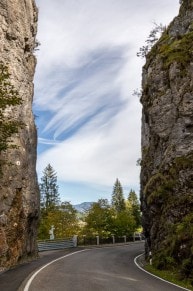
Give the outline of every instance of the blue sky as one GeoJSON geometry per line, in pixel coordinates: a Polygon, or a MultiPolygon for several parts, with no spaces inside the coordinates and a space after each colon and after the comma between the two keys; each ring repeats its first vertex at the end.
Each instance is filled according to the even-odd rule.
{"type": "Polygon", "coordinates": [[[140,168],[135,164],[140,155],[141,106],[137,97],[133,95],[134,90],[140,89],[142,66],[144,61],[136,57],[136,53],[145,42],[154,22],[166,25],[178,14],[179,0],[146,1],[136,0],[36,0],[39,11],[39,23],[37,39],[41,44],[36,54],[38,60],[34,82],[35,90],[33,110],[36,116],[36,122],[38,129],[38,148],[37,171],[39,180],[45,167],[50,163],[57,173],[59,189],[62,200],[67,200],[74,204],[86,201],[96,201],[100,198],[111,198],[112,190],[115,180],[119,178],[126,197],[131,188],[139,192],[139,182],[140,168]]]}

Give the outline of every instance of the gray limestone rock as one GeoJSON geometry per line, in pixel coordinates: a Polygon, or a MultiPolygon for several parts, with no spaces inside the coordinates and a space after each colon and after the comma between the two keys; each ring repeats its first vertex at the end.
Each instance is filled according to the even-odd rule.
{"type": "Polygon", "coordinates": [[[6,150],[8,151],[1,154],[1,159],[4,159],[5,163],[3,167],[3,175],[0,179],[0,270],[6,269],[26,259],[37,255],[36,236],[39,213],[39,196],[37,179],[36,174],[36,160],[37,134],[32,111],[33,91],[33,82],[36,60],[33,53],[36,45],[36,37],[38,12],[34,0],[0,0],[0,61],[7,65],[10,73],[11,82],[18,91],[24,102],[9,113],[16,117],[18,121],[24,122],[24,126],[19,132],[13,136],[13,142],[18,148],[6,150]]]}
{"type": "Polygon", "coordinates": [[[182,3],[179,14],[169,26],[147,56],[145,65],[143,69],[143,76],[142,84],[143,90],[141,100],[143,106],[142,127],[141,195],[144,231],[146,236],[146,254],[148,257],[148,250],[152,252],[153,260],[158,268],[166,268],[170,263],[184,266],[186,260],[191,259],[189,269],[193,276],[192,250],[193,244],[192,240],[193,230],[191,226],[188,231],[187,225],[193,223],[193,48],[193,0],[187,0],[182,3]]]}

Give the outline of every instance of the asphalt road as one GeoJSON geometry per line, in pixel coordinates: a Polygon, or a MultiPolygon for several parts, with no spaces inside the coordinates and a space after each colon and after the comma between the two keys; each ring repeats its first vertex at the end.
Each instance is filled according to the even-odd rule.
{"type": "MultiPolygon", "coordinates": [[[[2,273],[0,273],[0,291],[12,291],[23,290],[19,288],[25,280],[31,273],[40,268],[44,265],[53,260],[58,258],[59,257],[69,254],[76,251],[80,249],[81,248],[70,248],[72,249],[67,249],[55,251],[42,252],[39,256],[39,259],[24,263],[15,267],[14,268],[2,273]]],[[[42,290],[38,290],[36,291],[40,291],[42,290]]]]}
{"type": "Polygon", "coordinates": [[[167,283],[153,277],[140,270],[134,263],[134,258],[144,251],[144,247],[142,243],[128,245],[102,248],[95,248],[75,253],[72,255],[66,256],[52,263],[43,269],[35,276],[31,282],[28,282],[29,286],[22,289],[25,291],[99,291],[124,291],[128,290],[135,291],[179,291],[183,289],[173,286],[167,283]]]}

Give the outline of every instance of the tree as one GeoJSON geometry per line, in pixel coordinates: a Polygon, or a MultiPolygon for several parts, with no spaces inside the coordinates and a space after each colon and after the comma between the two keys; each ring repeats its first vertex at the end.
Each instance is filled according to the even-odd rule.
{"type": "MultiPolygon", "coordinates": [[[[8,67],[6,66],[1,62],[0,63],[0,153],[6,150],[10,147],[14,147],[14,145],[10,143],[12,142],[11,138],[13,134],[18,133],[19,129],[24,125],[21,121],[17,120],[11,113],[10,115],[9,109],[18,105],[22,104],[22,98],[20,97],[18,92],[11,83],[10,80],[10,74],[8,71],[8,67]]],[[[2,161],[0,161],[0,169],[1,171],[2,161]]]]}
{"type": "Polygon", "coordinates": [[[59,205],[53,208],[53,207],[48,210],[44,209],[42,209],[41,213],[41,217],[38,234],[38,238],[41,239],[48,239],[49,237],[49,231],[52,225],[54,225],[55,230],[54,231],[55,237],[58,238],[64,238],[71,237],[77,233],[79,229],[78,221],[77,216],[77,212],[73,206],[69,202],[65,201],[67,202],[63,202],[59,205]]]}
{"type": "Polygon", "coordinates": [[[59,204],[60,200],[58,189],[59,188],[57,184],[57,177],[56,173],[53,168],[49,163],[48,166],[44,169],[43,173],[43,177],[41,179],[41,183],[39,184],[40,192],[40,202],[41,208],[45,208],[47,210],[56,206],[59,204]]]}
{"type": "Polygon", "coordinates": [[[113,221],[113,229],[112,231],[114,235],[119,236],[123,236],[125,235],[131,237],[136,229],[136,224],[135,219],[130,210],[129,208],[118,213],[117,214],[114,218],[113,221]]]}
{"type": "Polygon", "coordinates": [[[112,205],[116,211],[116,212],[120,212],[124,210],[125,210],[125,201],[124,199],[122,186],[120,182],[117,177],[115,184],[114,185],[112,196],[112,205]]]}
{"type": "Polygon", "coordinates": [[[137,56],[142,58],[146,57],[149,52],[154,45],[158,40],[160,37],[160,36],[166,28],[160,23],[159,25],[155,23],[154,24],[154,28],[151,30],[149,35],[146,41],[146,45],[142,46],[137,54],[137,56]]]}
{"type": "Polygon", "coordinates": [[[97,235],[105,237],[109,235],[111,233],[113,218],[113,211],[110,206],[107,199],[99,199],[98,202],[93,203],[91,207],[88,211],[85,221],[86,224],[83,231],[86,235],[93,236],[97,235]]]}
{"type": "Polygon", "coordinates": [[[59,237],[69,237],[74,235],[77,234],[77,233],[79,229],[79,222],[77,216],[77,210],[70,204],[72,203],[65,201],[67,202],[62,202],[60,206],[60,213],[61,211],[60,221],[59,223],[60,227],[58,226],[59,237]]]}
{"type": "Polygon", "coordinates": [[[132,214],[134,218],[136,223],[136,227],[140,227],[141,225],[141,217],[140,204],[137,196],[134,190],[131,189],[129,194],[128,197],[129,206],[131,207],[132,214]]]}

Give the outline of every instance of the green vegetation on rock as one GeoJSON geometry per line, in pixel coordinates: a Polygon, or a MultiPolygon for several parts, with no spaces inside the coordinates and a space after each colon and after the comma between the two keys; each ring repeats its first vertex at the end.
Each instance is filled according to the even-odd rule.
{"type": "Polygon", "coordinates": [[[169,67],[172,63],[176,62],[181,64],[184,68],[192,59],[193,55],[193,50],[192,46],[193,40],[193,31],[192,31],[180,36],[176,39],[172,39],[172,37],[169,37],[166,31],[160,40],[158,46],[158,55],[162,58],[164,65],[165,68],[169,67]]]}
{"type": "MultiPolygon", "coordinates": [[[[14,147],[14,145],[11,138],[12,138],[13,134],[18,133],[19,129],[23,126],[23,123],[17,119],[11,111],[11,110],[15,110],[18,105],[22,104],[22,98],[20,97],[18,92],[11,83],[10,78],[11,77],[9,71],[8,72],[8,67],[1,62],[0,65],[0,154],[4,151],[11,147],[14,147]]],[[[3,161],[1,158],[0,163],[0,172],[2,165],[3,161]]]]}
{"type": "Polygon", "coordinates": [[[155,218],[161,215],[157,229],[157,234],[164,238],[159,242],[159,248],[154,250],[153,255],[153,261],[154,267],[160,270],[179,269],[179,276],[182,280],[188,278],[193,280],[193,249],[192,245],[193,229],[193,215],[192,211],[193,207],[193,195],[191,191],[185,194],[181,193],[177,194],[176,189],[183,189],[186,187],[193,188],[190,177],[187,173],[187,178],[182,181],[181,177],[181,173],[191,171],[193,162],[193,154],[189,154],[186,156],[174,158],[174,161],[167,170],[162,170],[150,178],[145,187],[144,192],[147,198],[147,203],[156,207],[157,211],[155,214],[155,218]]]}

